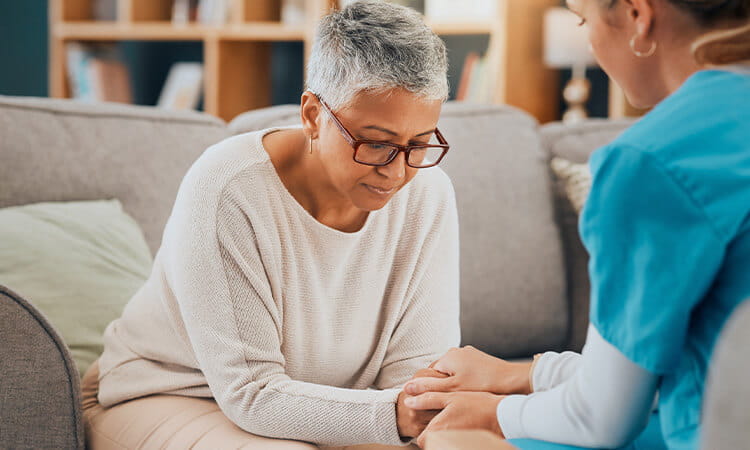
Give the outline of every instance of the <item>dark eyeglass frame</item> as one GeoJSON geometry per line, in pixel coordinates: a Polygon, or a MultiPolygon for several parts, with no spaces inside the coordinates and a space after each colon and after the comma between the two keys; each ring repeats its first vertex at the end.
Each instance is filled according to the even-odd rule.
{"type": "Polygon", "coordinates": [[[310,92],[316,97],[323,108],[330,116],[339,129],[342,135],[352,148],[354,161],[360,164],[377,167],[386,166],[396,158],[399,153],[404,152],[406,164],[410,167],[418,169],[434,167],[440,163],[447,153],[450,147],[440,131],[436,127],[434,132],[439,144],[418,144],[405,146],[385,141],[369,140],[364,140],[356,139],[345,127],[327,104],[316,93],[310,92]],[[383,146],[393,148],[386,161],[382,163],[373,163],[358,161],[357,154],[359,147],[364,144],[370,144],[383,146]],[[439,148],[444,150],[434,163],[427,165],[422,165],[416,166],[409,163],[409,157],[412,150],[423,148],[439,148]]]}

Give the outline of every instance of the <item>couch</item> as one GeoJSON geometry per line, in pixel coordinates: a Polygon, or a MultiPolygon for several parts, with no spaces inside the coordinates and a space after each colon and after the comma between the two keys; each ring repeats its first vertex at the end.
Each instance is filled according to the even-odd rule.
{"type": "MultiPolygon", "coordinates": [[[[458,201],[461,247],[461,317],[463,342],[504,358],[524,358],[544,350],[580,350],[586,334],[588,307],[587,255],[578,238],[576,214],[560,181],[550,171],[549,160],[554,156],[583,164],[594,149],[616,137],[631,121],[591,120],[575,126],[552,124],[541,126],[526,113],[509,107],[447,103],[438,125],[453,148],[441,165],[453,181],[458,201]]],[[[273,126],[299,124],[298,107],[290,104],[243,113],[228,124],[214,117],[194,112],[171,112],[144,107],[109,104],[86,104],[64,100],[0,97],[0,208],[36,203],[117,198],[140,226],[151,253],[156,251],[180,181],[192,162],[210,145],[232,135],[273,126]]],[[[24,293],[6,285],[0,292],[0,448],[85,448],[81,414],[79,374],[65,342],[56,329],[55,317],[46,317],[24,293]]],[[[730,358],[726,369],[719,368],[710,398],[706,449],[735,448],[730,442],[748,442],[748,413],[741,400],[726,393],[739,392],[750,399],[740,373],[750,374],[750,365],[745,358],[730,358]]],[[[740,349],[749,339],[750,314],[744,311],[733,331],[721,346],[740,349]]]]}

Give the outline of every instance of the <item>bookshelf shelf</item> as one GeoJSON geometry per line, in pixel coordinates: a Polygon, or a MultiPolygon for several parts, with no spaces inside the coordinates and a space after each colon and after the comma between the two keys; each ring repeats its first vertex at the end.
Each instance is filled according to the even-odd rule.
{"type": "Polygon", "coordinates": [[[217,31],[216,36],[222,40],[245,40],[268,41],[304,41],[306,33],[304,27],[291,26],[272,22],[249,22],[242,25],[230,25],[217,31]]]}
{"type": "Polygon", "coordinates": [[[53,33],[55,38],[70,41],[109,41],[132,40],[181,40],[198,41],[204,39],[208,31],[206,27],[192,25],[181,27],[174,26],[168,23],[148,22],[142,22],[137,24],[116,22],[69,22],[61,23],[54,27],[53,33]]]}
{"type": "MultiPolygon", "coordinates": [[[[165,41],[193,41],[203,43],[205,111],[229,121],[240,112],[271,105],[271,43],[282,41],[303,42],[305,61],[311,49],[317,20],[338,4],[337,0],[304,0],[308,16],[303,25],[291,26],[281,23],[281,0],[230,0],[233,13],[228,24],[222,26],[188,25],[173,25],[170,20],[173,0],[116,0],[116,20],[95,21],[94,6],[97,0],[49,0],[50,48],[49,83],[51,96],[61,98],[72,97],[67,78],[66,44],[78,42],[165,41]]],[[[544,10],[559,4],[559,0],[496,0],[497,12],[478,21],[434,22],[429,25],[440,36],[473,35],[487,35],[489,40],[486,56],[492,87],[489,102],[513,105],[529,112],[543,123],[558,118],[558,73],[544,66],[542,59],[542,22],[544,10]]],[[[619,90],[612,88],[610,115],[616,117],[634,114],[619,90]]],[[[455,66],[463,61],[451,61],[455,66]]]]}
{"type": "Polygon", "coordinates": [[[293,41],[303,41],[305,36],[305,28],[289,26],[280,23],[268,22],[250,22],[240,25],[232,24],[221,27],[194,25],[177,26],[167,22],[144,22],[132,23],[110,22],[95,23],[87,22],[65,22],[57,25],[53,31],[55,38],[70,41],[110,41],[133,40],[174,41],[199,41],[211,38],[217,38],[225,40],[293,41]]]}
{"type": "Polygon", "coordinates": [[[436,34],[445,36],[446,35],[487,35],[492,34],[496,26],[491,22],[456,22],[452,23],[448,22],[435,22],[429,23],[431,28],[436,34]]]}

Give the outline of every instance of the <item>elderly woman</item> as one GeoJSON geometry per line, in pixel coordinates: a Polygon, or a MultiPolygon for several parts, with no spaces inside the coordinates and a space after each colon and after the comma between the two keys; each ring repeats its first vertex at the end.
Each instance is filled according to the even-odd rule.
{"type": "Polygon", "coordinates": [[[633,105],[655,108],[609,145],[592,154],[593,186],[580,222],[581,237],[590,254],[591,322],[583,354],[545,352],[534,365],[508,363],[470,348],[451,351],[433,367],[452,376],[444,379],[419,379],[405,386],[410,395],[434,390],[406,402],[423,410],[445,409],[427,428],[488,428],[509,438],[531,438],[513,442],[522,449],[559,448],[538,440],[579,446],[612,448],[629,444],[646,428],[634,445],[646,449],[691,449],[699,447],[702,400],[708,365],[719,333],[736,306],[750,297],[750,30],[750,0],[568,0],[568,5],[589,26],[591,46],[601,65],[625,91],[633,105]],[[657,414],[649,415],[658,391],[657,414]],[[451,393],[444,391],[486,391],[451,393]]]}
{"type": "Polygon", "coordinates": [[[232,137],[208,149],[187,173],[181,185],[149,278],[105,332],[105,352],[84,379],[87,437],[92,448],[311,448],[310,444],[343,446],[368,443],[398,445],[419,434],[433,413],[417,413],[404,406],[400,387],[419,369],[459,343],[457,214],[451,182],[437,166],[449,148],[436,126],[447,89],[445,46],[412,10],[382,2],[356,2],[322,19],[308,68],[308,89],[301,97],[301,127],[271,129],[232,137]]]}

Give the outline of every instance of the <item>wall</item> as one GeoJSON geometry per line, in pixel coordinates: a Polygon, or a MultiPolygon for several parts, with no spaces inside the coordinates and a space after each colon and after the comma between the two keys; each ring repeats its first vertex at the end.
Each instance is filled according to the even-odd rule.
{"type": "Polygon", "coordinates": [[[7,95],[19,95],[48,96],[47,79],[47,51],[48,43],[47,20],[47,0],[0,0],[0,94],[7,95]]]}

